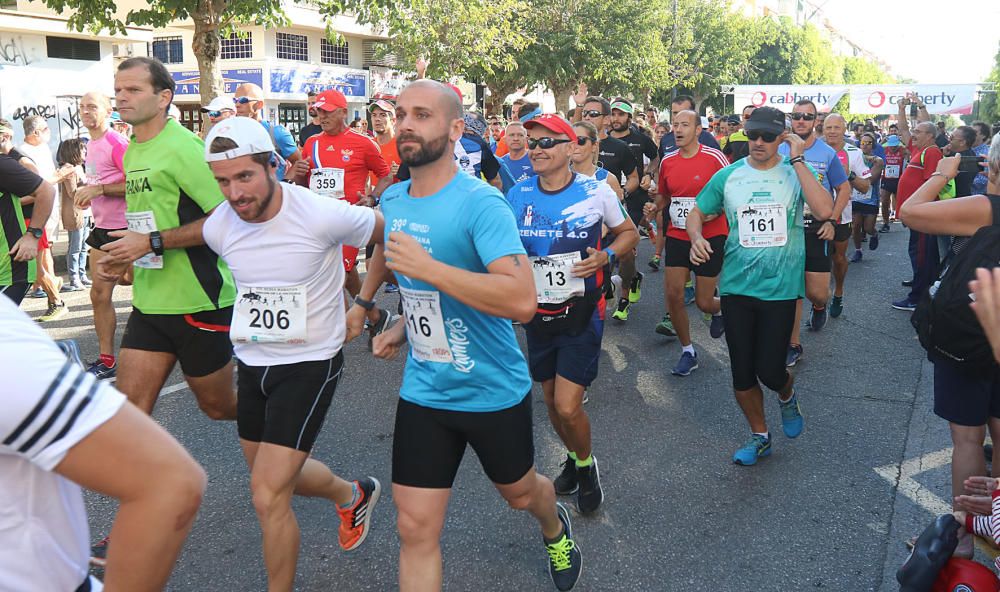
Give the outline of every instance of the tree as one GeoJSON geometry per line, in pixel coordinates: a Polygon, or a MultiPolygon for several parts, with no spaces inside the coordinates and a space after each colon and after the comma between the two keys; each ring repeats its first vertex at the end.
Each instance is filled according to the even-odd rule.
{"type": "MultiPolygon", "coordinates": [[[[1000,120],[1000,102],[998,102],[996,92],[981,93],[976,112],[978,119],[986,121],[996,121],[1000,120]]],[[[999,49],[994,59],[994,66],[985,81],[994,83],[995,88],[1000,88],[1000,51],[999,49]]]]}

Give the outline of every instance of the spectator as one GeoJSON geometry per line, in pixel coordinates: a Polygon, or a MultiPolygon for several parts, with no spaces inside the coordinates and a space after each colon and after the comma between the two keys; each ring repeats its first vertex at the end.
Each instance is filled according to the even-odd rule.
{"type": "Polygon", "coordinates": [[[936,125],[936,131],[935,144],[942,149],[946,148],[950,142],[946,129],[946,125],[944,121],[939,121],[936,125]]]}
{"type": "Polygon", "coordinates": [[[314,106],[318,94],[314,91],[307,92],[307,111],[310,118],[310,123],[303,127],[299,132],[298,141],[298,145],[300,149],[311,136],[322,132],[322,128],[318,123],[318,113],[314,106]]]}
{"type": "Polygon", "coordinates": [[[73,166],[73,173],[64,177],[60,184],[61,202],[60,209],[63,228],[68,232],[68,247],[66,257],[66,264],[70,282],[61,289],[65,292],[82,291],[91,282],[86,274],[87,266],[87,251],[85,242],[88,238],[92,222],[91,208],[81,209],[74,204],[77,188],[86,184],[86,174],[83,167],[86,156],[86,146],[81,139],[70,139],[62,141],[57,150],[57,160],[60,166],[73,166]]]}
{"type": "MultiPolygon", "coordinates": [[[[992,136],[990,126],[986,123],[982,121],[976,121],[971,125],[976,131],[976,140],[972,150],[976,155],[984,157],[988,155],[990,141],[992,136]]],[[[987,183],[987,176],[985,172],[977,175],[973,181],[972,194],[985,194],[987,183]]]]}

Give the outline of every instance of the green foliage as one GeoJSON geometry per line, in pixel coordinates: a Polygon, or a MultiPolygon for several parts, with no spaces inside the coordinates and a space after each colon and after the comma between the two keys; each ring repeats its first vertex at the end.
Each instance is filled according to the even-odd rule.
{"type": "MultiPolygon", "coordinates": [[[[997,98],[997,93],[983,93],[979,101],[978,108],[978,119],[991,122],[1000,121],[1000,102],[997,98]]],[[[999,49],[994,59],[994,66],[985,81],[994,83],[996,89],[1000,89],[1000,51],[999,49]]]]}

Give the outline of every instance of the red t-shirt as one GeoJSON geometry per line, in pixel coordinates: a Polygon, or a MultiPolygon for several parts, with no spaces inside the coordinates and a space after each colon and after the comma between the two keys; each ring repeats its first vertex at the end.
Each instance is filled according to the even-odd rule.
{"type": "MultiPolygon", "coordinates": [[[[399,155],[395,137],[387,143],[380,145],[381,154],[383,158],[390,167],[394,164],[398,165],[401,164],[401,159],[399,155]]],[[[377,184],[380,179],[374,172],[370,174],[370,182],[373,187],[377,184]]]]}
{"type": "Polygon", "coordinates": [[[897,194],[899,207],[935,172],[938,162],[943,158],[943,154],[937,146],[932,145],[922,150],[914,149],[911,139],[909,147],[912,157],[908,165],[903,171],[898,184],[897,194]],[[923,162],[920,161],[923,154],[923,162]]]}
{"type": "MultiPolygon", "coordinates": [[[[344,169],[344,178],[343,183],[344,199],[353,205],[359,201],[358,192],[364,194],[368,174],[373,173],[379,179],[389,174],[390,170],[377,143],[371,137],[349,130],[334,136],[324,132],[313,136],[306,140],[302,150],[303,157],[310,159],[311,169],[329,168],[344,169]]],[[[305,178],[305,185],[309,186],[312,170],[305,178]]]]}
{"type": "MultiPolygon", "coordinates": [[[[664,219],[667,224],[666,236],[686,241],[690,240],[685,228],[674,225],[686,219],[687,214],[694,205],[694,200],[715,173],[730,164],[728,159],[721,151],[700,144],[698,153],[690,158],[684,158],[678,150],[666,153],[661,162],[658,183],[658,190],[661,194],[671,197],[671,206],[664,210],[664,219]]],[[[728,224],[725,216],[720,216],[704,224],[702,235],[707,239],[717,236],[728,235],[728,224]]]]}

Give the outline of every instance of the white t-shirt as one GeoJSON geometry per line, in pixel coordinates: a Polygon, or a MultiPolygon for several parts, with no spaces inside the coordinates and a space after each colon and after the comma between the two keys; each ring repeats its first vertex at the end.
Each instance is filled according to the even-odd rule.
{"type": "MultiPolygon", "coordinates": [[[[852,172],[858,177],[865,179],[871,179],[871,172],[869,167],[864,161],[863,152],[858,148],[846,142],[842,150],[846,153],[849,167],[845,167],[845,172],[849,177],[852,172]]],[[[851,186],[852,196],[842,213],[840,223],[844,224],[852,222],[853,216],[853,211],[852,204],[855,199],[865,200],[866,196],[856,190],[851,186]]]]}
{"type": "MultiPolygon", "coordinates": [[[[69,450],[113,416],[125,402],[124,396],[71,362],[31,319],[6,298],[0,297],[0,371],[5,383],[0,400],[3,410],[0,415],[0,549],[0,589],[71,591],[81,585],[88,572],[90,536],[82,493],[78,485],[52,472],[69,450]]],[[[102,590],[98,581],[92,580],[92,590],[102,590]]]]}
{"type": "MultiPolygon", "coordinates": [[[[25,142],[17,148],[18,152],[31,159],[38,169],[38,174],[47,181],[51,180],[57,171],[51,150],[47,144],[35,146],[25,142]]],[[[50,235],[49,238],[54,240],[56,231],[61,217],[60,210],[60,190],[58,184],[54,184],[56,195],[49,218],[44,225],[50,235]]],[[[43,225],[33,221],[33,227],[42,227],[43,225]]]]}
{"type": "Polygon", "coordinates": [[[375,215],[372,209],[322,197],[305,188],[282,183],[282,207],[275,217],[263,223],[244,222],[226,202],[216,208],[203,227],[203,235],[208,246],[225,260],[232,273],[237,286],[237,301],[234,306],[234,325],[241,312],[241,306],[246,306],[263,294],[272,300],[272,314],[280,314],[279,306],[264,288],[287,288],[286,295],[295,287],[304,290],[306,298],[306,343],[234,343],[236,354],[241,361],[252,366],[265,366],[331,359],[340,351],[346,335],[345,311],[343,291],[345,275],[341,245],[363,248],[370,240],[375,224],[375,215]]]}

